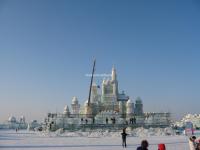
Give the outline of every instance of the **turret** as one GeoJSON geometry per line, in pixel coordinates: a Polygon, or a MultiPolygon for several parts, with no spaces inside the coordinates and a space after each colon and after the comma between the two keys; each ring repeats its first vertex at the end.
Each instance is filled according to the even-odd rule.
{"type": "Polygon", "coordinates": [[[80,105],[78,101],[77,97],[73,97],[72,100],[71,109],[72,107],[72,114],[79,114],[80,106],[80,105]]]}
{"type": "Polygon", "coordinates": [[[22,116],[20,118],[20,123],[25,123],[25,118],[26,117],[22,116]]]}
{"type": "Polygon", "coordinates": [[[117,76],[116,69],[113,67],[112,69],[111,78],[113,86],[113,95],[116,95],[117,97],[118,93],[118,85],[117,76]]]}
{"type": "Polygon", "coordinates": [[[64,111],[63,114],[67,116],[71,115],[70,114],[69,107],[67,105],[64,107],[64,111]]]}
{"type": "Polygon", "coordinates": [[[140,98],[139,96],[137,99],[136,97],[135,109],[135,113],[136,115],[140,115],[143,114],[143,104],[141,99],[140,98]]]}
{"type": "Polygon", "coordinates": [[[93,112],[92,111],[91,105],[92,104],[88,105],[88,100],[86,100],[84,104],[85,112],[86,117],[91,117],[93,112]]]}
{"type": "Polygon", "coordinates": [[[118,80],[117,79],[117,75],[116,70],[113,66],[112,71],[111,77],[112,81],[118,80]]]}
{"type": "Polygon", "coordinates": [[[100,94],[104,95],[105,93],[105,81],[106,83],[105,77],[102,82],[102,93],[100,94]]]}
{"type": "Polygon", "coordinates": [[[113,66],[112,71],[111,77],[112,81],[118,80],[117,79],[117,77],[116,70],[113,66]]]}
{"type": "Polygon", "coordinates": [[[15,123],[17,122],[15,117],[14,116],[10,116],[8,120],[8,122],[15,123]]]}
{"type": "Polygon", "coordinates": [[[126,114],[129,115],[133,114],[134,112],[134,104],[132,100],[130,99],[129,99],[126,104],[126,114]]]}

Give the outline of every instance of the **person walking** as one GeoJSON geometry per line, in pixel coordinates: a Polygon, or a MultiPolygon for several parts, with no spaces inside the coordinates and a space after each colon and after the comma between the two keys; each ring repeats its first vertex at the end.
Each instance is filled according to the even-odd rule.
{"type": "Polygon", "coordinates": [[[149,144],[147,140],[142,140],[141,144],[142,145],[138,147],[137,150],[148,150],[148,148],[149,144]]]}
{"type": "Polygon", "coordinates": [[[122,138],[122,147],[124,148],[125,146],[125,149],[127,145],[126,144],[126,137],[128,134],[126,132],[126,128],[124,128],[122,134],[121,132],[122,138]]]}

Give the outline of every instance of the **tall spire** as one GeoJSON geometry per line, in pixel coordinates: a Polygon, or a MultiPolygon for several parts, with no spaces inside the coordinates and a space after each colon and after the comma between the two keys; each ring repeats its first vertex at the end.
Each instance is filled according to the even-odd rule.
{"type": "Polygon", "coordinates": [[[112,72],[111,76],[112,80],[117,80],[117,76],[115,67],[113,65],[112,72]]]}

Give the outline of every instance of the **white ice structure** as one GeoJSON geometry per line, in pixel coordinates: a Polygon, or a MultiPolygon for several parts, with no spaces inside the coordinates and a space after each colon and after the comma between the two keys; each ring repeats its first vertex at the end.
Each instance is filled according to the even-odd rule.
{"type": "Polygon", "coordinates": [[[35,130],[35,128],[42,126],[36,121],[38,120],[31,120],[30,124],[29,122],[28,125],[27,130],[35,130]]]}
{"type": "Polygon", "coordinates": [[[132,115],[134,112],[134,103],[130,98],[127,102],[126,107],[127,109],[126,114],[128,115],[132,115]]]}
{"type": "Polygon", "coordinates": [[[72,110],[72,114],[76,114],[74,115],[79,114],[80,109],[80,105],[78,101],[77,97],[73,97],[71,106],[72,110]]]}
{"type": "Polygon", "coordinates": [[[181,120],[176,122],[175,125],[178,127],[185,127],[186,122],[191,122],[193,124],[194,128],[200,128],[200,114],[186,114],[181,120]]]}
{"type": "Polygon", "coordinates": [[[103,79],[101,89],[96,83],[92,83],[91,90],[90,103],[87,99],[81,107],[76,96],[72,98],[71,107],[71,111],[67,104],[64,108],[64,112],[61,114],[58,113],[56,114],[49,113],[46,121],[47,127],[55,130],[58,128],[67,128],[73,126],[78,126],[84,124],[122,124],[120,125],[127,124],[144,125],[144,123],[156,125],[156,124],[161,125],[169,125],[169,113],[160,114],[156,114],[150,113],[147,116],[143,111],[143,103],[140,97],[136,98],[135,104],[132,99],[127,96],[124,91],[119,92],[118,87],[118,83],[116,70],[113,66],[111,73],[111,78],[103,79]],[[159,118],[163,118],[160,121],[159,118]]]}
{"type": "Polygon", "coordinates": [[[12,114],[8,119],[8,120],[4,122],[4,123],[0,125],[0,129],[26,129],[27,128],[27,124],[25,120],[25,117],[23,116],[22,115],[18,121],[16,118],[16,116],[15,118],[12,114]]]}
{"type": "Polygon", "coordinates": [[[8,119],[8,122],[12,123],[16,123],[16,118],[14,116],[10,116],[8,119]]]}
{"type": "Polygon", "coordinates": [[[63,114],[66,116],[69,116],[70,114],[69,108],[67,104],[64,108],[63,114]]]}
{"type": "Polygon", "coordinates": [[[26,117],[22,116],[20,118],[20,123],[23,123],[21,124],[25,123],[25,118],[26,117]]]}

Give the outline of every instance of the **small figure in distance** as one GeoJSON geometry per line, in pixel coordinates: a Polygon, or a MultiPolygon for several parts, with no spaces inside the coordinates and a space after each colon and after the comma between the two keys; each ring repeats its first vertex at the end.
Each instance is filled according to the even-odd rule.
{"type": "Polygon", "coordinates": [[[148,148],[149,144],[147,140],[142,140],[141,144],[142,145],[138,147],[137,150],[148,150],[148,148]]]}
{"type": "Polygon", "coordinates": [[[195,142],[196,138],[195,136],[191,136],[189,139],[189,144],[190,150],[195,150],[196,144],[195,142]]]}
{"type": "Polygon", "coordinates": [[[126,132],[126,128],[124,128],[122,134],[121,132],[122,138],[122,143],[123,149],[125,146],[125,149],[127,145],[126,144],[126,137],[128,134],[126,132]]]}
{"type": "Polygon", "coordinates": [[[106,124],[108,124],[108,118],[106,118],[106,124]]]}
{"type": "Polygon", "coordinates": [[[136,119],[134,115],[133,122],[135,125],[136,123],[136,119]]]}
{"type": "Polygon", "coordinates": [[[114,116],[113,120],[113,124],[115,124],[116,120],[114,116]]]}
{"type": "Polygon", "coordinates": [[[129,124],[132,124],[132,118],[129,119],[129,124]]]}
{"type": "Polygon", "coordinates": [[[95,118],[93,116],[92,123],[95,124],[95,118]]]}

